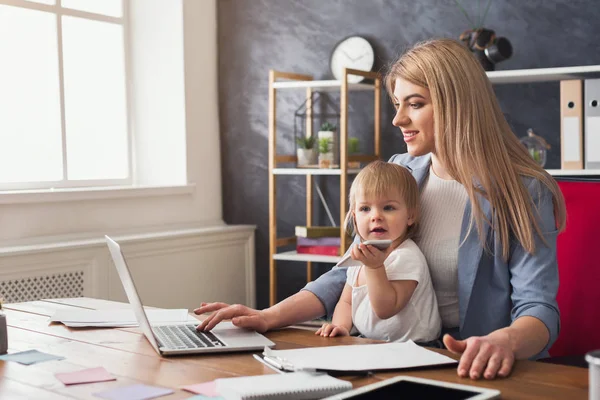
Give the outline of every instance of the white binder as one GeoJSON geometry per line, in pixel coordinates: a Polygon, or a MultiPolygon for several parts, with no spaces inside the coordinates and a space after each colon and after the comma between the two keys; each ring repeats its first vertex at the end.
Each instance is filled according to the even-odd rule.
{"type": "Polygon", "coordinates": [[[584,146],[585,152],[584,156],[586,169],[600,169],[600,79],[586,79],[584,85],[584,118],[585,116],[584,131],[585,144],[584,146]]]}

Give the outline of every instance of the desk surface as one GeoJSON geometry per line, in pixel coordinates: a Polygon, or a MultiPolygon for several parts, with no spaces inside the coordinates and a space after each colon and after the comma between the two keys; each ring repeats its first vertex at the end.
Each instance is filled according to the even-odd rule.
{"type": "MultiPolygon", "coordinates": [[[[48,318],[55,310],[73,307],[99,309],[128,308],[128,304],[87,298],[36,301],[5,305],[8,325],[9,353],[33,349],[65,357],[63,361],[50,361],[28,366],[12,362],[0,361],[0,399],[40,398],[47,399],[98,399],[91,394],[127,384],[143,383],[172,388],[176,393],[162,398],[171,400],[192,397],[190,393],[180,390],[180,386],[210,381],[216,378],[249,375],[272,374],[272,370],[253,359],[252,353],[185,356],[162,358],[158,356],[139,330],[134,328],[104,329],[70,329],[61,324],[49,325],[48,318]],[[117,377],[118,381],[69,386],[65,386],[53,376],[58,372],[67,372],[101,366],[117,377]]],[[[400,374],[416,376],[497,389],[501,391],[503,399],[586,399],[588,395],[588,369],[525,361],[518,361],[510,377],[491,381],[473,381],[458,377],[454,368],[378,374],[372,377],[351,377],[341,378],[351,381],[355,388],[400,374]]],[[[307,330],[291,328],[267,333],[268,337],[275,342],[278,349],[325,346],[375,342],[364,339],[350,337],[338,338],[322,338],[307,330]]]]}

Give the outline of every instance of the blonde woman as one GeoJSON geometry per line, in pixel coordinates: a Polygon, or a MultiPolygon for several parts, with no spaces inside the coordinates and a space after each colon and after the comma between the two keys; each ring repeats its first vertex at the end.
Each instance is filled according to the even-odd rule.
{"type": "MultiPolygon", "coordinates": [[[[459,376],[473,379],[503,377],[510,373],[515,359],[543,357],[557,338],[559,330],[559,312],[556,301],[558,278],[556,251],[556,235],[564,228],[566,211],[563,197],[555,181],[530,158],[505,120],[487,76],[469,50],[455,40],[441,39],[416,44],[393,64],[386,78],[388,92],[397,109],[392,123],[401,130],[409,153],[394,156],[389,160],[409,169],[420,186],[422,219],[417,243],[427,259],[443,324],[443,343],[450,351],[462,354],[457,371],[459,376]]],[[[221,319],[234,317],[234,324],[263,331],[332,313],[346,279],[345,269],[333,269],[305,287],[302,291],[263,311],[218,303],[204,304],[197,313],[216,311],[198,329],[210,329],[221,319]]]]}
{"type": "Polygon", "coordinates": [[[361,266],[348,267],[347,280],[334,312],[331,323],[325,323],[315,334],[327,337],[349,335],[353,327],[364,337],[392,342],[404,342],[410,340],[421,343],[432,342],[439,338],[441,323],[438,307],[426,259],[412,239],[419,221],[419,190],[415,180],[408,170],[398,165],[381,161],[374,161],[361,170],[352,183],[349,194],[349,207],[345,225],[349,234],[354,234],[359,242],[350,249],[352,258],[361,262],[361,266]],[[365,244],[369,240],[391,240],[392,244],[386,249],[379,249],[371,244],[365,244]]]}

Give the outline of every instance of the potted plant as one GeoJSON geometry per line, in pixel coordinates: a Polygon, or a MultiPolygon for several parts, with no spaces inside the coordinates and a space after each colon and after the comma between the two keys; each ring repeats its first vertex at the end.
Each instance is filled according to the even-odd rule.
{"type": "Polygon", "coordinates": [[[298,146],[297,151],[297,167],[303,167],[315,163],[315,159],[314,146],[317,139],[313,136],[308,136],[304,137],[300,137],[295,140],[298,146]]]}
{"type": "MultiPolygon", "coordinates": [[[[360,139],[352,137],[354,138],[348,138],[348,153],[349,155],[358,154],[359,148],[359,140],[360,139]]],[[[349,161],[348,164],[348,168],[360,168],[360,161],[349,161]]]]}
{"type": "Polygon", "coordinates": [[[329,138],[330,142],[330,150],[334,155],[334,157],[331,162],[335,164],[339,163],[339,154],[337,142],[336,131],[336,126],[328,122],[324,122],[321,126],[318,135],[319,140],[323,138],[329,138]]]}
{"type": "Polygon", "coordinates": [[[331,139],[326,137],[318,139],[318,146],[319,154],[318,159],[320,168],[331,168],[333,163],[333,154],[331,151],[331,139]]]}
{"type": "Polygon", "coordinates": [[[2,304],[3,300],[1,298],[0,300],[0,354],[6,354],[7,352],[8,347],[7,336],[7,329],[6,316],[2,310],[2,304]]]}

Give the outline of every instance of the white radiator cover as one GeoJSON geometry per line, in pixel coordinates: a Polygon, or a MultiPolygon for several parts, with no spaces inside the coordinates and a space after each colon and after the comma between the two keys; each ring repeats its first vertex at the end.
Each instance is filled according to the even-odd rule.
{"type": "Polygon", "coordinates": [[[0,292],[4,301],[7,303],[23,302],[45,298],[65,298],[80,297],[84,296],[84,285],[85,273],[82,269],[69,272],[60,272],[43,275],[38,274],[36,275],[8,280],[0,281],[0,292]]]}
{"type": "MultiPolygon", "coordinates": [[[[220,301],[255,306],[254,226],[220,226],[216,227],[147,233],[138,235],[113,236],[120,244],[143,302],[149,306],[192,309],[202,302],[220,301]]],[[[79,297],[84,296],[119,301],[127,301],[119,278],[102,237],[64,241],[0,249],[0,295],[7,302],[20,302],[48,298],[79,297]]]]}

